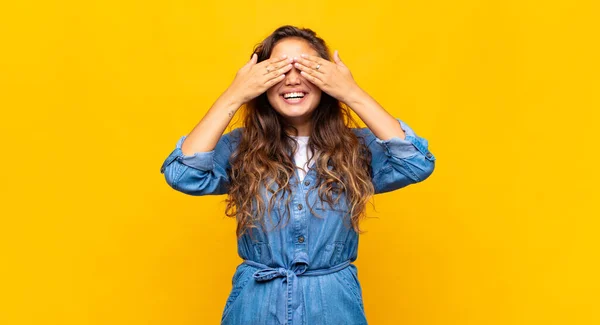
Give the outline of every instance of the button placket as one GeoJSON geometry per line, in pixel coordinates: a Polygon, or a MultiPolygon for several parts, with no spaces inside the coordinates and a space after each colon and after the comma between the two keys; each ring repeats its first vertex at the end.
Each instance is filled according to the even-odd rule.
{"type": "Polygon", "coordinates": [[[306,254],[307,250],[306,245],[306,235],[307,223],[306,210],[303,203],[303,198],[306,193],[305,191],[300,190],[295,193],[294,206],[293,212],[294,216],[292,232],[293,240],[295,248],[294,251],[294,258],[296,258],[298,254],[306,254]]]}

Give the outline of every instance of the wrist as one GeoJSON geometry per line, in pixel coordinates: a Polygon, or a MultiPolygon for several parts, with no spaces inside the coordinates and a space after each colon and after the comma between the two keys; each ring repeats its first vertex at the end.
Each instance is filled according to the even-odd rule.
{"type": "Polygon", "coordinates": [[[342,101],[343,102],[347,105],[351,107],[355,105],[359,104],[365,101],[369,96],[368,94],[357,85],[352,90],[348,91],[342,101]]]}
{"type": "Polygon", "coordinates": [[[245,101],[236,94],[236,92],[228,88],[225,92],[224,91],[220,97],[220,98],[225,104],[226,106],[237,109],[242,106],[245,102],[245,101]]]}

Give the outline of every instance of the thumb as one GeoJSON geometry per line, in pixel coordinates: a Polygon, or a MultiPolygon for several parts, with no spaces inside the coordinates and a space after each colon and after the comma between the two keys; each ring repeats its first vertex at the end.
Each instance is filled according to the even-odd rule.
{"type": "Polygon", "coordinates": [[[254,52],[251,58],[242,68],[247,69],[248,69],[254,65],[257,61],[257,56],[254,52]]]}
{"type": "Polygon", "coordinates": [[[340,56],[339,58],[339,54],[338,50],[335,50],[334,55],[334,60],[337,64],[344,65],[343,61],[342,63],[340,56]]]}
{"type": "Polygon", "coordinates": [[[248,65],[254,65],[257,61],[257,54],[255,53],[254,52],[249,62],[248,61],[248,65]]]}

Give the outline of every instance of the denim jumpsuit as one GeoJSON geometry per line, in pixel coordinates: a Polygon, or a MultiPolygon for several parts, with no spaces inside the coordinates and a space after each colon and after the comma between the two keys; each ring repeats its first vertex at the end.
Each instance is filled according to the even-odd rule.
{"type": "MultiPolygon", "coordinates": [[[[238,254],[244,261],[238,265],[232,277],[232,288],[222,311],[221,325],[284,325],[336,325],[367,324],[362,297],[362,291],[357,274],[357,267],[351,263],[357,259],[358,235],[344,218],[350,211],[343,195],[334,206],[319,202],[316,189],[312,187],[317,179],[316,169],[311,166],[302,182],[298,182],[298,170],[291,180],[292,197],[288,206],[291,218],[287,220],[287,209],[281,204],[273,209],[269,218],[287,225],[267,232],[252,228],[252,237],[246,232],[238,241],[238,254]]],[[[378,138],[367,128],[352,128],[357,137],[363,137],[372,154],[372,180],[376,193],[389,192],[424,180],[433,172],[436,158],[428,149],[428,141],[424,138],[417,136],[411,128],[401,120],[396,118],[407,135],[405,139],[394,137],[384,141],[378,138]]],[[[167,182],[173,189],[191,195],[215,195],[227,193],[228,181],[229,158],[239,142],[243,127],[222,135],[213,151],[184,155],[180,149],[185,136],[181,137],[172,153],[165,160],[161,168],[167,182]]],[[[262,190],[266,203],[272,192],[262,190]]],[[[288,195],[283,193],[279,202],[285,202],[288,195]]]]}

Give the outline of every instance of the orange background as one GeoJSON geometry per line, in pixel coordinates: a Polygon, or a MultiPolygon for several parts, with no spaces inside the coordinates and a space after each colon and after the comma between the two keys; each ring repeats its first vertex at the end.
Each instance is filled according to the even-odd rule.
{"type": "Polygon", "coordinates": [[[600,324],[599,283],[598,159],[599,97],[598,5],[593,1],[477,1],[471,0],[410,2],[236,1],[64,1],[15,1],[1,4],[0,27],[2,50],[0,57],[2,172],[2,224],[0,228],[1,324],[111,324],[218,324],[238,262],[234,220],[224,218],[224,197],[192,197],[173,191],[158,170],[180,136],[190,131],[251,55],[252,47],[280,25],[290,24],[312,28],[339,52],[358,82],[393,115],[406,121],[418,134],[428,139],[437,164],[434,174],[423,183],[375,197],[374,218],[365,222],[357,263],[369,324],[528,324],[600,324]]]}

